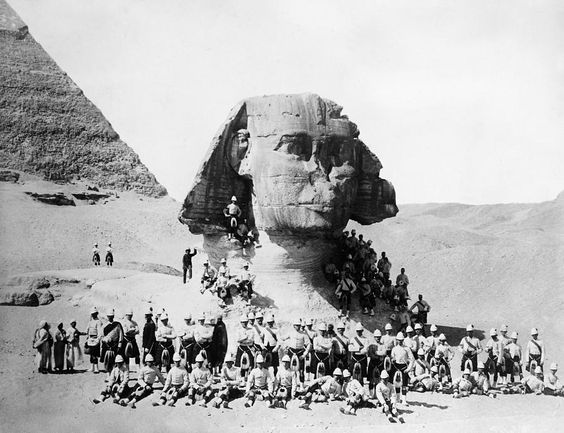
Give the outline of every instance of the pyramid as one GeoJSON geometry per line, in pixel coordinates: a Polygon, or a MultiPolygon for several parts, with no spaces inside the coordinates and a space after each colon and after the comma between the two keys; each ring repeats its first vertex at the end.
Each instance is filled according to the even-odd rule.
{"type": "Polygon", "coordinates": [[[141,161],[138,155],[124,143],[105,117],[30,34],[26,25],[16,13],[4,0],[0,0],[0,167],[31,173],[55,182],[64,183],[80,180],[89,182],[103,188],[121,191],[133,191],[147,196],[158,197],[166,195],[167,191],[141,161]]]}

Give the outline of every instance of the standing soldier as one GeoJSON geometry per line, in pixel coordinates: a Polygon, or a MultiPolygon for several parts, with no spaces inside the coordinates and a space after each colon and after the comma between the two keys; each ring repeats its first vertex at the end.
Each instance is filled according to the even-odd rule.
{"type": "Polygon", "coordinates": [[[91,317],[86,330],[87,338],[85,346],[85,353],[90,355],[91,371],[95,374],[99,374],[98,366],[98,362],[100,355],[100,342],[103,336],[103,328],[102,321],[98,317],[98,310],[94,307],[91,311],[91,317]]]}
{"type": "Polygon", "coordinates": [[[400,273],[396,278],[396,284],[397,286],[402,285],[405,287],[406,291],[408,290],[409,280],[408,276],[405,273],[405,268],[401,268],[400,273]]]}
{"type": "Polygon", "coordinates": [[[337,368],[344,369],[348,364],[348,353],[349,339],[344,335],[345,325],[342,321],[337,324],[337,333],[333,337],[333,348],[332,352],[333,356],[333,365],[337,368]]]}
{"type": "Polygon", "coordinates": [[[139,333],[139,327],[137,323],[132,319],[133,315],[133,311],[131,309],[126,312],[123,327],[125,342],[124,357],[126,365],[129,367],[130,359],[134,358],[136,364],[139,370],[140,358],[140,354],[137,342],[136,337],[139,333]]]}
{"type": "Polygon", "coordinates": [[[285,339],[289,357],[291,358],[296,355],[299,364],[298,369],[300,382],[304,382],[304,368],[305,356],[310,350],[309,339],[305,333],[301,332],[301,323],[300,319],[295,319],[293,322],[293,328],[285,339]]]}
{"type": "Polygon", "coordinates": [[[431,336],[427,337],[425,342],[425,346],[427,353],[427,361],[429,361],[435,357],[435,352],[439,342],[438,329],[436,325],[432,324],[430,327],[431,336]]]}
{"type": "Polygon", "coordinates": [[[385,326],[385,334],[386,335],[382,336],[382,341],[385,347],[387,356],[390,356],[392,350],[395,345],[396,338],[392,335],[392,326],[389,322],[385,326]]]}
{"type": "Polygon", "coordinates": [[[540,367],[542,372],[542,370],[546,356],[544,343],[538,339],[538,332],[537,328],[532,328],[531,333],[531,340],[529,340],[525,349],[525,355],[524,357],[526,364],[525,366],[527,371],[531,371],[530,366],[532,361],[535,361],[536,365],[540,367]]]}
{"type": "Polygon", "coordinates": [[[461,371],[465,370],[466,361],[470,360],[472,364],[472,369],[475,371],[477,368],[477,361],[478,355],[482,350],[481,346],[480,341],[477,337],[474,337],[474,326],[470,323],[466,328],[467,335],[460,340],[459,349],[462,354],[461,367],[461,371]]]}
{"type": "Polygon", "coordinates": [[[271,313],[267,318],[267,325],[264,329],[263,336],[264,347],[264,351],[263,356],[265,357],[265,361],[269,356],[271,361],[269,366],[273,367],[274,373],[276,375],[279,364],[279,351],[280,347],[278,329],[274,328],[274,317],[271,313]]]}
{"type": "Polygon", "coordinates": [[[367,372],[367,377],[369,381],[369,388],[372,389],[377,385],[380,373],[384,368],[384,360],[386,356],[386,348],[382,340],[382,332],[377,328],[374,333],[375,342],[368,347],[368,352],[369,362],[367,372]]]}
{"type": "Polygon", "coordinates": [[[186,278],[188,273],[188,279],[190,280],[192,277],[192,257],[194,257],[197,253],[197,251],[195,247],[193,253],[191,253],[191,248],[190,250],[189,248],[185,250],[185,255],[184,253],[182,261],[183,269],[183,283],[186,284],[186,278]]]}
{"type": "Polygon", "coordinates": [[[170,369],[170,357],[175,354],[174,341],[176,338],[176,333],[173,327],[169,323],[169,318],[167,312],[160,315],[160,321],[161,323],[156,332],[156,356],[157,363],[162,369],[163,363],[167,373],[170,369]]]}
{"type": "Polygon", "coordinates": [[[417,307],[417,321],[423,325],[427,323],[427,317],[429,312],[431,308],[429,304],[423,299],[423,295],[419,293],[418,297],[418,301],[414,303],[411,307],[409,311],[412,312],[417,307]]]}
{"type": "Polygon", "coordinates": [[[504,349],[508,351],[510,362],[507,366],[507,370],[510,377],[511,382],[515,381],[513,377],[517,375],[519,380],[521,380],[523,376],[521,367],[523,362],[522,351],[521,346],[517,343],[518,335],[515,331],[511,335],[511,342],[504,349]]]}
{"type": "Polygon", "coordinates": [[[104,327],[103,330],[101,357],[105,365],[108,376],[110,375],[114,365],[115,356],[122,353],[122,349],[124,336],[123,328],[120,322],[114,321],[115,314],[114,309],[109,309],[106,315],[107,317],[107,322],[104,327]],[[106,355],[110,350],[115,355],[112,357],[106,355]]]}
{"type": "Polygon", "coordinates": [[[253,349],[254,341],[254,334],[252,329],[248,328],[248,319],[247,315],[243,314],[240,319],[241,326],[239,328],[237,334],[237,350],[235,364],[237,367],[241,368],[241,376],[245,378],[248,369],[252,368],[254,361],[253,349]],[[242,365],[241,361],[244,354],[248,357],[249,363],[248,365],[242,365]]]}
{"type": "MultiPolygon", "coordinates": [[[[149,307],[145,313],[146,322],[144,325],[142,337],[143,358],[142,361],[145,364],[146,355],[151,354],[154,360],[156,353],[156,325],[152,318],[152,311],[149,307]]],[[[160,365],[160,362],[157,362],[157,365],[160,365]]]]}
{"type": "Polygon", "coordinates": [[[234,238],[238,225],[238,219],[242,216],[242,212],[240,208],[237,204],[237,200],[236,196],[232,196],[231,203],[227,205],[223,212],[225,217],[227,218],[228,234],[228,239],[234,238]]]}
{"type": "Polygon", "coordinates": [[[407,336],[405,337],[404,342],[404,346],[408,348],[412,351],[414,358],[416,358],[418,354],[419,344],[418,340],[415,339],[414,330],[411,326],[407,326],[406,331],[407,336]]]}
{"type": "Polygon", "coordinates": [[[213,336],[213,329],[215,329],[211,325],[210,316],[205,320],[203,313],[198,319],[198,323],[195,327],[194,331],[195,345],[195,352],[196,356],[201,353],[206,360],[210,361],[210,348],[213,336]]]}
{"type": "Polygon", "coordinates": [[[313,374],[317,378],[318,365],[323,363],[323,371],[321,376],[324,376],[331,371],[331,366],[330,362],[332,346],[333,343],[331,338],[327,336],[327,327],[325,323],[320,323],[318,326],[319,333],[313,339],[313,343],[312,364],[311,369],[313,374]]]}
{"type": "Polygon", "coordinates": [[[350,356],[349,371],[351,371],[354,378],[358,380],[362,385],[363,379],[367,374],[367,368],[368,362],[367,355],[369,342],[367,338],[363,336],[363,332],[364,328],[360,322],[358,322],[355,328],[356,335],[352,336],[349,341],[349,350],[350,356]],[[360,367],[360,372],[354,370],[358,363],[360,367]]]}
{"type": "Polygon", "coordinates": [[[98,247],[98,243],[95,243],[93,248],[92,251],[92,261],[93,261],[95,266],[100,266],[100,251],[98,247]]]}
{"type": "Polygon", "coordinates": [[[438,338],[439,343],[436,348],[434,356],[437,363],[440,369],[440,365],[444,365],[446,374],[448,381],[452,380],[451,368],[450,367],[450,362],[453,358],[455,354],[451,346],[447,342],[446,336],[442,332],[438,338]]]}
{"type": "Polygon", "coordinates": [[[498,337],[496,328],[492,328],[490,331],[490,338],[486,344],[486,350],[488,354],[488,358],[487,363],[489,372],[493,372],[493,377],[492,386],[497,386],[498,380],[498,376],[504,376],[504,362],[503,345],[498,337]]]}
{"type": "Polygon", "coordinates": [[[196,354],[195,353],[195,344],[194,327],[191,320],[192,318],[190,313],[187,313],[184,318],[185,324],[181,329],[179,333],[179,349],[182,357],[183,354],[186,364],[186,368],[190,373],[192,365],[194,363],[196,354]]]}
{"type": "Polygon", "coordinates": [[[336,288],[335,293],[340,302],[340,316],[345,316],[348,320],[350,311],[351,299],[352,295],[357,289],[356,285],[350,274],[350,267],[347,265],[345,265],[343,275],[337,284],[336,288]]]}
{"type": "Polygon", "coordinates": [[[113,250],[111,242],[109,242],[107,247],[106,250],[105,261],[107,266],[113,266],[114,257],[113,254],[113,250]]]}
{"type": "Polygon", "coordinates": [[[396,339],[396,344],[392,350],[391,355],[392,364],[394,372],[401,372],[402,379],[401,398],[401,403],[408,407],[408,404],[406,399],[408,388],[409,378],[409,374],[413,368],[414,364],[414,359],[411,350],[407,348],[403,345],[404,336],[402,332],[398,332],[396,339]]]}
{"type": "MultiPolygon", "coordinates": [[[[255,316],[254,322],[252,326],[254,333],[254,349],[256,353],[262,353],[264,357],[264,329],[265,329],[263,324],[264,316],[262,312],[258,311],[255,316]]],[[[266,368],[270,367],[265,361],[266,368]]]]}

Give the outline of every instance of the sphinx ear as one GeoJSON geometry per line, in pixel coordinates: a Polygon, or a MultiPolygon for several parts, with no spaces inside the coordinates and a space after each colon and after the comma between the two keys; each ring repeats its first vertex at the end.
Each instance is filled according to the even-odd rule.
{"type": "Polygon", "coordinates": [[[238,203],[245,217],[250,218],[252,182],[240,176],[233,165],[237,162],[237,151],[233,145],[238,129],[247,129],[247,119],[246,106],[245,102],[240,102],[231,111],[227,119],[216,133],[199,169],[194,182],[185,199],[178,218],[184,224],[188,225],[191,232],[195,234],[225,232],[225,224],[223,210],[234,194],[238,199],[238,203]]]}
{"type": "Polygon", "coordinates": [[[379,160],[362,141],[357,140],[357,157],[356,166],[358,173],[358,181],[357,194],[352,204],[350,220],[351,219],[362,224],[370,224],[382,221],[384,219],[395,216],[399,211],[397,207],[394,186],[388,181],[379,177],[379,175],[382,165],[379,160]]]}

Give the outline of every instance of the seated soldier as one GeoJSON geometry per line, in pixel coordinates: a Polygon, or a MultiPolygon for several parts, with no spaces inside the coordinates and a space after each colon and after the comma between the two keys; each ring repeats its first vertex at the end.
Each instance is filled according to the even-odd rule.
{"type": "Polygon", "coordinates": [[[564,385],[560,381],[556,373],[558,369],[558,365],[555,363],[550,364],[550,371],[545,378],[545,386],[544,393],[548,395],[559,396],[564,396],[564,385]]]}
{"type": "Polygon", "coordinates": [[[345,407],[340,408],[341,413],[351,415],[356,415],[357,409],[363,405],[369,398],[367,391],[359,380],[353,378],[344,386],[344,393],[346,394],[345,407]]]}
{"type": "Polygon", "coordinates": [[[165,380],[159,368],[156,367],[154,363],[154,358],[150,353],[145,356],[145,365],[139,370],[138,379],[132,390],[128,399],[122,399],[121,404],[125,406],[128,402],[129,407],[133,409],[136,408],[136,403],[140,400],[151,394],[153,391],[153,385],[157,381],[164,385],[165,384],[165,380]]]}
{"type": "Polygon", "coordinates": [[[220,374],[220,389],[216,397],[212,400],[211,405],[217,408],[221,406],[224,408],[229,408],[229,402],[236,398],[241,397],[243,394],[241,389],[244,384],[244,381],[242,377],[240,368],[233,365],[235,360],[232,354],[229,354],[226,358],[220,374]]]}
{"type": "Polygon", "coordinates": [[[462,374],[462,376],[456,379],[453,383],[452,390],[453,388],[453,398],[467,397],[473,392],[474,384],[470,376],[472,372],[468,369],[465,369],[462,374]]]}
{"type": "Polygon", "coordinates": [[[426,374],[420,375],[413,384],[415,391],[422,393],[423,392],[438,392],[442,391],[442,385],[438,379],[438,367],[435,365],[430,368],[430,372],[426,374]]]}
{"type": "Polygon", "coordinates": [[[211,291],[213,294],[217,294],[218,298],[218,305],[223,308],[226,307],[226,301],[230,296],[229,281],[231,280],[226,276],[226,272],[224,269],[220,269],[218,277],[211,291]]]}
{"type": "Polygon", "coordinates": [[[290,366],[291,359],[288,355],[284,355],[282,359],[282,366],[278,370],[275,377],[274,388],[273,392],[274,396],[274,400],[270,406],[272,408],[280,407],[286,409],[287,403],[290,399],[295,398],[298,384],[299,381],[297,372],[291,369],[290,366]]]}
{"type": "Polygon", "coordinates": [[[248,262],[244,262],[243,269],[237,279],[239,292],[241,294],[242,298],[247,300],[247,304],[250,305],[253,293],[253,287],[254,281],[256,276],[250,272],[249,267],[250,266],[248,262]]]}
{"type": "Polygon", "coordinates": [[[389,375],[387,371],[383,370],[380,375],[380,382],[376,386],[375,392],[377,401],[388,418],[389,422],[396,422],[399,414],[396,406],[397,398],[395,388],[389,381],[389,375]]]}
{"type": "Polygon", "coordinates": [[[212,376],[211,372],[207,367],[203,366],[204,358],[200,352],[195,358],[196,363],[190,374],[189,379],[188,399],[185,404],[187,406],[195,404],[197,395],[201,397],[200,404],[201,406],[206,407],[207,402],[211,400],[213,396],[211,385],[212,385],[212,376]]]}
{"type": "Polygon", "coordinates": [[[209,261],[204,261],[204,268],[201,279],[201,287],[200,291],[202,294],[208,289],[212,288],[216,282],[217,276],[217,271],[214,267],[210,265],[209,261]]]}
{"type": "Polygon", "coordinates": [[[340,368],[336,368],[333,372],[332,376],[328,375],[315,379],[305,390],[303,393],[303,397],[304,403],[300,405],[300,408],[309,410],[311,402],[323,402],[336,400],[342,397],[343,374],[340,368]]]}
{"type": "Polygon", "coordinates": [[[189,377],[186,369],[180,367],[181,356],[176,352],[173,356],[173,360],[174,364],[167,374],[165,384],[160,397],[158,401],[153,403],[153,406],[165,405],[168,401],[168,406],[174,406],[175,402],[185,394],[188,389],[189,383],[189,377]]]}
{"type": "Polygon", "coordinates": [[[115,359],[115,363],[110,373],[107,385],[104,391],[102,391],[99,397],[92,400],[96,404],[100,403],[113,396],[114,403],[119,403],[121,399],[125,397],[129,390],[128,386],[129,376],[129,371],[127,365],[125,365],[124,359],[121,355],[117,355],[115,359]]]}
{"type": "Polygon", "coordinates": [[[264,358],[260,353],[256,358],[256,366],[249,374],[246,389],[246,398],[245,407],[249,408],[253,405],[257,399],[262,400],[266,400],[270,403],[272,399],[272,394],[274,382],[274,379],[269,371],[264,366],[264,358]]]}
{"type": "Polygon", "coordinates": [[[474,383],[474,387],[471,392],[478,395],[485,395],[490,397],[495,398],[496,394],[490,392],[490,384],[488,375],[485,372],[485,366],[482,361],[478,361],[477,371],[471,373],[471,379],[474,383]]]}
{"type": "Polygon", "coordinates": [[[523,378],[521,382],[523,386],[522,394],[531,393],[538,395],[543,394],[545,387],[543,380],[543,373],[542,368],[539,364],[535,369],[533,374],[523,378]]]}
{"type": "Polygon", "coordinates": [[[431,366],[425,359],[425,351],[423,348],[419,348],[416,354],[417,358],[415,360],[414,367],[412,371],[412,375],[411,379],[413,384],[417,383],[423,378],[429,376],[431,371],[431,366]]]}

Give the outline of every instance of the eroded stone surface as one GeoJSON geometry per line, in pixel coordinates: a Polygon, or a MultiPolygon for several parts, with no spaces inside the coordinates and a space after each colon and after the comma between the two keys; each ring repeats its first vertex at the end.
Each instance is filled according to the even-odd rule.
{"type": "Polygon", "coordinates": [[[309,94],[263,96],[246,99],[235,106],[215,136],[185,201],[179,218],[194,233],[212,234],[224,231],[225,223],[222,211],[233,195],[237,196],[244,218],[248,218],[250,224],[268,232],[279,232],[313,234],[343,229],[350,218],[363,224],[370,224],[396,215],[395,192],[392,184],[379,176],[382,165],[378,159],[359,138],[357,126],[341,113],[342,107],[317,95],[309,94]],[[239,129],[247,129],[250,136],[247,143],[236,134],[239,129]]]}

